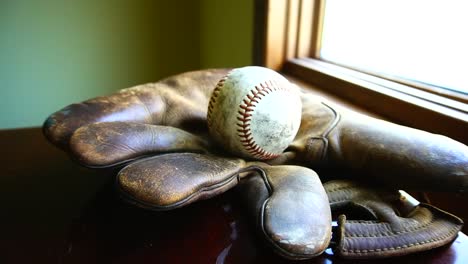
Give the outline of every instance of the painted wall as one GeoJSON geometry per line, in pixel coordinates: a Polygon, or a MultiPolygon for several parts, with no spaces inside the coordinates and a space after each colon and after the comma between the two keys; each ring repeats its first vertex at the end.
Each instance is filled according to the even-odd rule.
{"type": "Polygon", "coordinates": [[[221,67],[231,67],[251,64],[253,17],[253,0],[234,1],[228,0],[200,0],[196,1],[182,0],[160,1],[129,0],[77,1],[45,0],[0,0],[0,129],[39,126],[49,114],[69,104],[100,95],[108,94],[118,89],[156,80],[175,73],[202,68],[221,67]]]}
{"type": "Polygon", "coordinates": [[[254,9],[254,0],[202,0],[200,16],[201,26],[200,38],[201,44],[201,68],[224,67],[237,67],[252,64],[254,9]]]}

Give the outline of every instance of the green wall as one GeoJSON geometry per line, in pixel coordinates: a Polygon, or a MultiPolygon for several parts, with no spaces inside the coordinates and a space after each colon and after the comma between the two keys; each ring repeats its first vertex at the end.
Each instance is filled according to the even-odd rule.
{"type": "Polygon", "coordinates": [[[49,114],[69,104],[100,95],[108,94],[118,89],[156,80],[175,73],[202,68],[223,67],[233,67],[251,64],[253,17],[253,0],[217,0],[125,1],[105,0],[101,1],[23,0],[0,0],[0,129],[39,126],[49,114]]]}
{"type": "Polygon", "coordinates": [[[200,38],[201,40],[201,64],[202,68],[220,67],[233,67],[244,66],[252,63],[253,31],[254,9],[253,0],[201,0],[202,6],[200,14],[201,26],[200,38]]]}

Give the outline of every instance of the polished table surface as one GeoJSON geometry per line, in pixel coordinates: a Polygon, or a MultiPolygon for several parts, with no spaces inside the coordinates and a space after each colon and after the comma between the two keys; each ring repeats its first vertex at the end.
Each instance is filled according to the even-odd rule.
{"type": "MultiPolygon", "coordinates": [[[[2,204],[0,227],[0,263],[289,263],[289,261],[277,256],[255,236],[255,231],[244,213],[242,206],[237,202],[235,189],[213,199],[197,203],[182,209],[166,212],[155,212],[143,210],[123,203],[114,191],[113,187],[115,171],[96,171],[81,167],[72,162],[66,154],[56,149],[45,141],[39,128],[0,131],[0,156],[2,163],[0,178],[0,197],[2,204]]],[[[461,232],[457,239],[450,245],[430,251],[403,257],[379,260],[378,263],[468,263],[468,237],[461,232]]],[[[324,255],[301,263],[376,263],[376,261],[346,261],[336,258],[331,254],[324,255]]]]}

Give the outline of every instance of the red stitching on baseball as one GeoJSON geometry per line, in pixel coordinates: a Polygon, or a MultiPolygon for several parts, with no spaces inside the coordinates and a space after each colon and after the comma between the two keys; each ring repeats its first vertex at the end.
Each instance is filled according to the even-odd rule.
{"type": "Polygon", "coordinates": [[[269,80],[261,83],[249,91],[243,100],[243,104],[240,104],[238,114],[241,115],[237,117],[238,123],[237,122],[238,130],[237,128],[238,135],[241,139],[240,141],[244,147],[246,151],[255,157],[261,159],[269,159],[274,158],[279,156],[279,154],[272,153],[268,152],[257,145],[253,138],[252,133],[250,128],[250,124],[252,113],[260,100],[268,94],[274,91],[290,91],[289,87],[285,86],[278,85],[276,81],[269,80]]]}
{"type": "Polygon", "coordinates": [[[221,89],[224,85],[224,84],[228,77],[231,72],[230,72],[224,76],[224,77],[220,79],[213,91],[208,105],[207,118],[207,122],[209,127],[211,127],[212,121],[211,121],[213,109],[216,102],[216,100],[221,90],[221,89]]]}

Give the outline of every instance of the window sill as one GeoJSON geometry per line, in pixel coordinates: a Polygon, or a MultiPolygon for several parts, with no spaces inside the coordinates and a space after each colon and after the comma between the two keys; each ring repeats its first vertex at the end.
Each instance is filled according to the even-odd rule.
{"type": "Polygon", "coordinates": [[[324,91],[335,95],[354,104],[364,108],[393,122],[408,126],[413,127],[448,136],[468,145],[468,104],[440,96],[405,85],[322,61],[308,58],[300,59],[292,59],[285,63],[283,72],[310,83],[324,91]]]}

